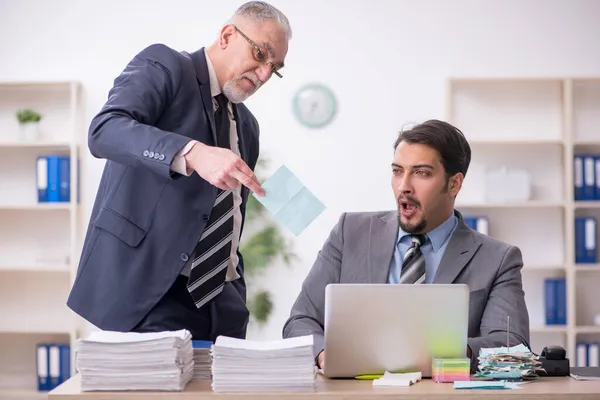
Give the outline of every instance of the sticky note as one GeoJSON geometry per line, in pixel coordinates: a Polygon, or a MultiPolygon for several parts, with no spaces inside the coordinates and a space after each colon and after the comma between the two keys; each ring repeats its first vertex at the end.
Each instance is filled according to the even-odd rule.
{"type": "Polygon", "coordinates": [[[324,205],[284,164],[270,177],[262,184],[266,196],[262,197],[252,194],[276,219],[280,223],[297,236],[325,210],[324,205]]]}

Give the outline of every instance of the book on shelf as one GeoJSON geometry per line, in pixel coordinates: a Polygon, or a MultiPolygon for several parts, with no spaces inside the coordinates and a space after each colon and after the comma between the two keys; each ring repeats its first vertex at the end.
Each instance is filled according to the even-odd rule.
{"type": "Polygon", "coordinates": [[[567,321],[566,289],[566,283],[565,278],[546,278],[544,281],[544,298],[545,320],[546,325],[566,325],[567,321]]]}
{"type": "Polygon", "coordinates": [[[38,203],[71,202],[71,157],[67,155],[49,154],[37,157],[37,167],[36,171],[37,187],[37,197],[38,203]]]}
{"type": "Polygon", "coordinates": [[[489,235],[489,221],[487,217],[481,216],[464,216],[464,220],[468,227],[476,231],[485,235],[489,235]]]}
{"type": "Polygon", "coordinates": [[[594,217],[575,217],[575,264],[594,264],[598,262],[597,258],[597,219],[594,217]]]}
{"type": "Polygon", "coordinates": [[[600,367],[600,343],[596,342],[578,342],[576,345],[576,367],[600,367]]]}
{"type": "Polygon", "coordinates": [[[574,199],[577,201],[600,201],[600,154],[594,155],[588,155],[578,154],[574,156],[574,199]]]}
{"type": "Polygon", "coordinates": [[[37,370],[38,390],[43,392],[52,390],[70,378],[71,365],[70,350],[70,345],[66,344],[48,343],[39,343],[37,346],[37,370]]]}

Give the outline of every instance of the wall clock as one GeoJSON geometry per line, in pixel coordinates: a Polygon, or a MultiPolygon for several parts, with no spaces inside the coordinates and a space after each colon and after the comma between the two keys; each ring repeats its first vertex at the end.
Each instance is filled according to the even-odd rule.
{"type": "Polygon", "coordinates": [[[307,85],[299,89],[293,99],[293,108],[294,114],[298,121],[305,126],[312,128],[317,128],[322,127],[330,123],[336,114],[337,108],[337,104],[336,99],[331,89],[323,85],[314,83],[307,85]]]}

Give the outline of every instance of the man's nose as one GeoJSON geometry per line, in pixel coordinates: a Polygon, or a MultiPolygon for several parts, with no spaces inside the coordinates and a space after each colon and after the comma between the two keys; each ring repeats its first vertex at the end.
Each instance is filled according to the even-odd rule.
{"type": "Polygon", "coordinates": [[[404,176],[399,179],[397,188],[400,194],[401,193],[412,193],[412,185],[409,176],[404,176]]]}
{"type": "Polygon", "coordinates": [[[259,79],[262,83],[264,83],[268,81],[272,74],[272,70],[270,64],[264,64],[266,65],[261,65],[257,70],[256,72],[259,79]]]}

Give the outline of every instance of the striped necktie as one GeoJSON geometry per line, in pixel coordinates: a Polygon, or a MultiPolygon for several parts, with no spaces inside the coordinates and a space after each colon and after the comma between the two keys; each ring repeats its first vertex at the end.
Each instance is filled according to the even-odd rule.
{"type": "MultiPolygon", "coordinates": [[[[194,257],[187,286],[197,308],[200,308],[213,299],[222,292],[226,277],[227,268],[230,260],[234,221],[233,223],[234,208],[233,191],[219,189],[210,217],[194,251],[194,257]]],[[[221,94],[215,97],[219,105],[214,115],[217,132],[218,147],[230,148],[229,131],[230,127],[227,103],[227,98],[221,94]]]]}
{"type": "Polygon", "coordinates": [[[424,256],[421,250],[421,245],[424,244],[427,239],[426,235],[412,235],[412,245],[406,252],[404,256],[402,267],[400,275],[399,283],[403,284],[424,283],[426,275],[425,261],[424,256]]]}

